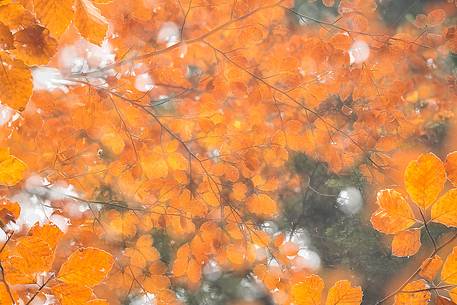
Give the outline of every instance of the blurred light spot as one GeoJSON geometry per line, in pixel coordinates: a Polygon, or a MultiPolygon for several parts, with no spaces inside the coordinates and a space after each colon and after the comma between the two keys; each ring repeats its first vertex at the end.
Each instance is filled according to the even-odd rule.
{"type": "Polygon", "coordinates": [[[135,88],[140,91],[143,92],[147,92],[153,89],[154,87],[154,85],[152,79],[148,73],[144,73],[137,76],[136,75],[135,82],[135,88]]]}
{"type": "Polygon", "coordinates": [[[365,62],[369,57],[370,53],[370,49],[368,45],[365,41],[360,40],[356,40],[352,45],[349,50],[350,62],[350,64],[356,63],[357,64],[365,62]]]}
{"type": "Polygon", "coordinates": [[[349,187],[342,190],[339,194],[337,198],[337,203],[340,210],[344,213],[348,215],[353,215],[359,212],[362,207],[363,203],[363,199],[360,190],[354,187],[349,187]]]}

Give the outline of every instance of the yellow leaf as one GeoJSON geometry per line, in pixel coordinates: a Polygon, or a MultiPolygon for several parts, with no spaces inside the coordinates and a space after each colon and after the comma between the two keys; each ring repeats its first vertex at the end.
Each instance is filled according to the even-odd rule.
{"type": "MultiPolygon", "coordinates": [[[[20,182],[24,177],[24,173],[27,168],[24,162],[13,156],[9,154],[9,148],[0,148],[0,185],[13,186],[20,182]]],[[[0,92],[1,90],[1,84],[0,82],[0,92]]]]}
{"type": "Polygon", "coordinates": [[[292,300],[295,305],[319,305],[321,302],[322,292],[324,288],[324,282],[319,276],[315,275],[311,275],[303,280],[303,281],[296,284],[292,286],[291,293],[292,300]]]}
{"type": "Polygon", "coordinates": [[[1,67],[0,72],[0,102],[3,104],[20,111],[23,111],[32,94],[32,77],[29,69],[22,61],[11,58],[8,54],[0,51],[0,63],[1,67]]]}
{"type": "Polygon", "coordinates": [[[328,296],[326,301],[326,305],[357,305],[361,304],[362,299],[363,295],[362,289],[359,287],[351,287],[351,283],[346,280],[335,282],[334,286],[329,289],[328,296]]]}
{"type": "Polygon", "coordinates": [[[426,305],[430,301],[431,295],[429,291],[417,291],[422,290],[427,288],[426,282],[422,280],[412,282],[408,283],[402,290],[403,291],[395,295],[394,305],[426,305]]]}
{"type": "Polygon", "coordinates": [[[457,188],[450,190],[441,197],[433,206],[431,210],[431,217],[432,221],[440,223],[450,227],[457,227],[457,188]]]}
{"type": "Polygon", "coordinates": [[[412,229],[405,231],[401,232],[395,235],[392,241],[392,255],[400,257],[411,256],[417,253],[421,246],[421,239],[420,241],[421,233],[421,229],[412,229]]]}
{"type": "Polygon", "coordinates": [[[448,255],[443,266],[441,273],[441,280],[447,283],[452,284],[457,284],[457,247],[454,247],[452,253],[448,255]]]}
{"type": "Polygon", "coordinates": [[[416,221],[412,209],[400,193],[391,189],[386,189],[377,193],[377,203],[379,206],[378,210],[373,213],[371,217],[371,222],[374,228],[379,231],[388,234],[395,234],[407,229],[413,225],[416,221]]]}
{"type": "Polygon", "coordinates": [[[74,14],[73,9],[73,0],[33,0],[35,13],[38,18],[43,25],[48,28],[51,33],[54,37],[59,38],[61,35],[67,28],[71,22],[74,14]]]}
{"type": "Polygon", "coordinates": [[[95,286],[96,285],[103,281],[106,276],[110,271],[113,265],[114,261],[113,257],[108,252],[95,248],[88,247],[79,249],[72,253],[66,262],[63,263],[58,274],[58,279],[68,284],[83,284],[89,287],[95,286]]]}
{"type": "Polygon", "coordinates": [[[420,208],[425,209],[429,207],[435,201],[442,190],[446,179],[446,174],[444,166],[441,160],[437,156],[432,153],[422,154],[416,161],[411,161],[405,171],[405,183],[406,189],[411,198],[420,208]]]}
{"type": "Polygon", "coordinates": [[[52,286],[52,291],[55,296],[58,300],[61,305],[80,305],[85,303],[90,300],[92,294],[92,290],[87,287],[75,284],[70,284],[62,283],[64,284],[59,284],[53,287],[52,286]]]}
{"type": "Polygon", "coordinates": [[[100,45],[104,39],[108,28],[108,21],[101,14],[98,8],[93,5],[91,1],[87,0],[76,0],[76,6],[75,17],[74,22],[81,35],[87,40],[95,44],[100,45]]]}

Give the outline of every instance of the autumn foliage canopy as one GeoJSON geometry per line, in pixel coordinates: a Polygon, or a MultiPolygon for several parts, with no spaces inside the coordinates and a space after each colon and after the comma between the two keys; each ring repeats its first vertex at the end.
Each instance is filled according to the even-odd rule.
{"type": "MultiPolygon", "coordinates": [[[[25,304],[95,305],[118,304],[199,304],[195,297],[215,273],[241,277],[261,290],[265,304],[326,305],[359,305],[364,301],[364,281],[356,274],[329,276],[306,263],[301,244],[294,239],[304,214],[291,221],[285,212],[292,200],[310,192],[325,197],[314,182],[315,172],[296,172],[291,164],[300,156],[324,165],[327,173],[341,177],[355,172],[365,184],[363,212],[350,217],[363,217],[391,257],[418,257],[413,270],[381,288],[385,296],[378,304],[392,302],[396,305],[457,304],[457,196],[457,153],[451,139],[446,147],[438,128],[452,130],[457,103],[457,4],[452,1],[421,1],[421,12],[410,13],[408,6],[397,21],[387,23],[382,6],[395,1],[355,0],[29,0],[0,0],[0,305],[25,304]]],[[[226,304],[264,304],[259,300],[238,300],[226,304]]]]}

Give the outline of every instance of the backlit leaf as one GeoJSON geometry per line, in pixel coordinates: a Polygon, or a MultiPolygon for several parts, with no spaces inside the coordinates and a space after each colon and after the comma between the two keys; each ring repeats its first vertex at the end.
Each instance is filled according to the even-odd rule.
{"type": "Polygon", "coordinates": [[[417,229],[413,229],[409,230],[403,231],[395,235],[392,241],[392,254],[400,257],[411,256],[417,253],[421,246],[421,239],[420,241],[421,234],[421,230],[417,229]]]}
{"type": "Polygon", "coordinates": [[[409,283],[403,288],[401,292],[396,294],[395,297],[394,305],[427,305],[431,297],[430,291],[417,291],[419,290],[423,290],[427,288],[426,282],[423,280],[418,280],[409,283]]]}
{"type": "Polygon", "coordinates": [[[58,300],[61,305],[79,305],[84,304],[89,301],[92,295],[92,290],[86,286],[75,284],[71,284],[63,283],[52,287],[52,291],[58,300]]]}
{"type": "Polygon", "coordinates": [[[32,94],[32,76],[29,69],[22,61],[11,58],[9,54],[0,51],[0,65],[2,66],[0,70],[0,102],[14,109],[23,111],[32,94]]]}
{"type": "Polygon", "coordinates": [[[82,36],[89,41],[95,44],[100,45],[104,39],[106,32],[108,28],[108,23],[106,19],[101,14],[98,8],[93,5],[90,0],[76,0],[75,21],[74,19],[75,24],[79,31],[82,36]]]}
{"type": "Polygon", "coordinates": [[[48,63],[57,50],[57,41],[51,37],[47,29],[38,25],[32,25],[14,34],[14,44],[15,48],[14,53],[17,59],[21,60],[28,65],[44,65],[48,63]]]}
{"type": "MultiPolygon", "coordinates": [[[[20,182],[24,177],[24,172],[26,171],[27,167],[24,162],[13,156],[9,154],[9,148],[0,148],[0,185],[13,186],[20,182]]],[[[1,82],[0,85],[1,88],[1,82]]]]}
{"type": "Polygon", "coordinates": [[[436,276],[439,270],[443,264],[443,262],[440,256],[436,255],[435,256],[431,258],[427,258],[421,265],[419,274],[424,278],[430,281],[434,279],[436,276]]]}
{"type": "Polygon", "coordinates": [[[72,253],[65,263],[63,263],[58,274],[58,279],[68,284],[73,284],[77,285],[82,283],[87,286],[90,287],[97,285],[105,278],[112,268],[114,261],[113,257],[105,251],[95,248],[88,247],[90,248],[81,248],[72,253]]]}
{"type": "Polygon", "coordinates": [[[74,14],[73,9],[73,0],[33,0],[34,8],[36,14],[41,23],[47,28],[54,37],[59,38],[61,35],[67,28],[71,22],[74,14]]]}
{"type": "Polygon", "coordinates": [[[361,305],[363,295],[361,287],[352,287],[350,282],[346,280],[342,280],[335,283],[329,290],[326,302],[326,305],[361,305]]]}
{"type": "Polygon", "coordinates": [[[388,234],[395,234],[407,229],[413,225],[416,222],[411,208],[401,194],[391,189],[386,189],[377,193],[377,203],[379,206],[378,210],[373,213],[371,217],[371,222],[374,228],[379,231],[388,234]]]}
{"type": "Polygon", "coordinates": [[[449,227],[457,227],[457,189],[451,189],[442,196],[438,200],[432,207],[431,212],[431,217],[433,221],[443,224],[449,227]]]}
{"type": "Polygon", "coordinates": [[[315,275],[311,275],[303,280],[303,281],[296,284],[292,286],[291,293],[291,297],[295,305],[317,305],[321,304],[322,293],[324,288],[324,282],[319,276],[315,275]]]}
{"type": "Polygon", "coordinates": [[[448,179],[451,181],[454,186],[457,186],[457,151],[456,151],[447,155],[446,161],[445,163],[445,167],[448,179]]]}
{"type": "Polygon", "coordinates": [[[454,247],[452,251],[448,256],[445,261],[441,272],[441,280],[447,283],[452,284],[457,284],[457,247],[454,247]]]}
{"type": "Polygon", "coordinates": [[[411,161],[405,171],[405,183],[406,189],[411,198],[420,208],[425,209],[429,207],[435,201],[442,190],[446,179],[446,175],[444,166],[440,159],[432,153],[422,154],[416,161],[411,161]]]}

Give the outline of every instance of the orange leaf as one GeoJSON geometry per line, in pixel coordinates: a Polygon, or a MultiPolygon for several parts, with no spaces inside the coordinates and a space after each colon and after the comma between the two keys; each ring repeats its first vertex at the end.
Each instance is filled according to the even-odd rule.
{"type": "Polygon", "coordinates": [[[54,257],[54,251],[47,242],[36,236],[24,236],[19,239],[16,246],[17,250],[24,259],[24,263],[27,265],[27,269],[28,273],[48,272],[51,268],[53,263],[54,257]]]}
{"type": "Polygon", "coordinates": [[[445,163],[445,167],[447,174],[448,179],[449,179],[454,186],[457,186],[457,151],[455,151],[447,155],[446,161],[445,163]]]}
{"type": "Polygon", "coordinates": [[[391,189],[386,189],[377,193],[377,204],[379,205],[379,209],[372,214],[371,218],[371,222],[374,228],[379,231],[388,234],[395,234],[407,229],[415,223],[414,215],[411,208],[401,194],[391,189]]]}
{"type": "Polygon", "coordinates": [[[433,280],[441,267],[443,263],[443,262],[440,256],[436,255],[435,256],[431,258],[427,258],[421,265],[419,274],[424,278],[430,281],[433,280]]]}
{"type": "Polygon", "coordinates": [[[247,202],[247,208],[249,212],[259,217],[264,218],[271,218],[277,215],[278,211],[277,203],[272,198],[267,195],[263,194],[254,195],[249,198],[247,202]]]}
{"type": "Polygon", "coordinates": [[[90,288],[76,284],[71,284],[63,283],[55,286],[51,288],[53,293],[58,300],[61,305],[80,305],[85,303],[90,300],[92,295],[92,291],[90,288]]]}
{"type": "Polygon", "coordinates": [[[445,225],[449,227],[457,227],[457,187],[456,189],[452,189],[445,193],[433,206],[431,210],[431,217],[432,221],[440,223],[445,225]]]}
{"type": "Polygon", "coordinates": [[[328,296],[326,301],[326,305],[360,305],[362,301],[363,293],[361,287],[352,287],[350,282],[346,280],[335,282],[334,286],[329,289],[328,296]]]}
{"type": "Polygon", "coordinates": [[[19,217],[21,208],[17,202],[13,202],[6,199],[4,199],[0,201],[0,226],[6,224],[11,221],[14,221],[19,217]]]}
{"type": "Polygon", "coordinates": [[[427,17],[428,25],[432,27],[435,26],[440,25],[446,18],[446,13],[444,9],[436,9],[427,14],[427,17]]]}
{"type": "Polygon", "coordinates": [[[99,45],[103,42],[105,36],[108,28],[108,21],[101,14],[98,8],[93,5],[91,1],[87,0],[77,0],[76,3],[75,15],[74,22],[80,33],[84,38],[93,43],[99,45]]]}
{"type": "Polygon", "coordinates": [[[406,230],[395,235],[392,241],[392,254],[399,257],[410,256],[416,254],[419,250],[421,246],[421,239],[420,241],[421,234],[421,230],[417,229],[406,230]]]}
{"type": "Polygon", "coordinates": [[[455,303],[449,299],[445,297],[441,296],[438,295],[436,299],[436,305],[456,305],[456,303],[455,303]]]}
{"type": "Polygon", "coordinates": [[[408,283],[402,290],[402,292],[396,294],[395,297],[394,305],[426,305],[430,301],[431,295],[429,291],[417,291],[422,290],[427,288],[426,282],[422,280],[418,280],[413,282],[408,283]]]}
{"type": "Polygon", "coordinates": [[[335,0],[322,0],[323,5],[327,7],[333,7],[335,3],[335,0]]]}
{"type": "Polygon", "coordinates": [[[7,50],[12,48],[13,46],[14,41],[13,36],[9,28],[1,22],[0,23],[0,49],[2,49],[7,50]]]}
{"type": "Polygon", "coordinates": [[[457,284],[457,247],[454,247],[451,254],[449,254],[444,263],[443,266],[441,273],[441,280],[447,283],[452,284],[457,284]]]}
{"type": "Polygon", "coordinates": [[[89,248],[81,248],[72,253],[65,263],[63,263],[58,274],[58,279],[68,284],[79,284],[84,283],[86,286],[91,287],[100,283],[110,271],[113,265],[114,261],[113,257],[108,252],[95,248],[87,247],[89,248]]]}
{"type": "Polygon", "coordinates": [[[55,250],[56,247],[63,235],[63,233],[56,225],[52,224],[46,224],[42,226],[38,224],[37,224],[31,228],[29,232],[31,236],[37,237],[47,242],[51,249],[55,250]]]}
{"type": "Polygon", "coordinates": [[[405,171],[405,181],[406,189],[411,198],[420,208],[425,209],[429,207],[435,201],[442,190],[446,179],[446,175],[444,166],[440,159],[432,153],[422,154],[416,161],[411,161],[405,171]]]}
{"type": "Polygon", "coordinates": [[[4,270],[5,274],[5,278],[8,283],[13,285],[18,284],[34,284],[36,279],[35,274],[31,273],[28,267],[27,262],[23,257],[17,256],[9,256],[8,259],[2,262],[2,266],[4,270]]]}
{"type": "Polygon", "coordinates": [[[113,154],[118,155],[124,150],[125,144],[123,139],[121,135],[115,131],[113,130],[114,131],[104,132],[100,139],[101,143],[113,153],[113,154]]]}
{"type": "Polygon", "coordinates": [[[0,51],[0,64],[3,67],[0,71],[0,102],[14,109],[23,111],[32,94],[32,76],[30,71],[26,65],[21,61],[11,58],[9,54],[0,51]]]}
{"type": "Polygon", "coordinates": [[[10,3],[5,5],[0,6],[0,21],[4,24],[11,29],[15,29],[22,28],[35,24],[35,19],[31,12],[25,9],[21,4],[17,3],[10,3]]]}
{"type": "Polygon", "coordinates": [[[57,41],[50,36],[48,29],[38,25],[32,25],[14,34],[14,48],[15,46],[14,54],[16,58],[22,60],[27,65],[44,65],[48,63],[57,50],[57,41]]]}
{"type": "Polygon", "coordinates": [[[0,305],[13,305],[15,302],[15,300],[12,300],[5,283],[1,282],[0,283],[0,305]]]}
{"type": "Polygon", "coordinates": [[[130,258],[130,265],[141,268],[145,268],[148,262],[154,261],[159,259],[160,255],[158,251],[152,246],[152,239],[150,235],[141,235],[136,242],[135,247],[125,249],[125,255],[130,258]]]}
{"type": "Polygon", "coordinates": [[[295,305],[318,305],[321,303],[322,293],[324,286],[324,282],[319,276],[315,275],[311,275],[303,280],[303,281],[296,284],[292,286],[291,293],[291,297],[295,305]]]}
{"type": "Polygon", "coordinates": [[[54,37],[59,38],[61,35],[67,28],[71,22],[74,14],[73,9],[73,0],[33,0],[35,13],[38,18],[42,24],[46,26],[54,37]]]}
{"type": "Polygon", "coordinates": [[[109,305],[108,301],[103,299],[95,299],[90,301],[89,301],[84,304],[86,305],[109,305]]]}

